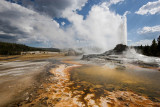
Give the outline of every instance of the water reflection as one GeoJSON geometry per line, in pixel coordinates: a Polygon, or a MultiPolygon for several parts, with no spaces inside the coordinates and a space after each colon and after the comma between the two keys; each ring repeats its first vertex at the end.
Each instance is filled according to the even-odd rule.
{"type": "Polygon", "coordinates": [[[72,81],[76,81],[75,84],[77,85],[81,85],[82,88],[80,89],[91,88],[95,89],[95,88],[99,89],[103,89],[111,91],[124,90],[124,91],[126,90],[135,92],[139,94],[146,95],[154,100],[156,97],[156,99],[160,99],[160,73],[158,70],[152,69],[143,68],[136,66],[131,65],[127,65],[126,69],[112,69],[106,66],[105,66],[86,65],[75,69],[71,71],[71,79],[72,81]]]}

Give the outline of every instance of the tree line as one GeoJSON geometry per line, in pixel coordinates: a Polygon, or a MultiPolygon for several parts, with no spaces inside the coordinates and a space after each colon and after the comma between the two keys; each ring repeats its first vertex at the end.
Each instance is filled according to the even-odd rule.
{"type": "Polygon", "coordinates": [[[4,42],[0,42],[0,55],[19,55],[22,53],[20,52],[34,51],[49,51],[56,52],[60,52],[60,50],[55,48],[40,48],[30,47],[22,44],[10,43],[4,42]]]}
{"type": "Polygon", "coordinates": [[[153,39],[152,44],[150,45],[141,46],[143,45],[139,46],[135,47],[139,49],[140,49],[142,53],[143,54],[149,56],[153,56],[160,57],[160,35],[157,39],[153,39]]]}

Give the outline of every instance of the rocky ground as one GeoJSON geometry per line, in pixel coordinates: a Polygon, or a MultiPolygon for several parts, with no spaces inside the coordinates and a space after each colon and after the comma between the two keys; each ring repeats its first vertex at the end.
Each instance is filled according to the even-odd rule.
{"type": "Polygon", "coordinates": [[[28,96],[34,96],[35,93],[34,93],[37,88],[45,78],[48,67],[47,65],[50,65],[50,63],[54,63],[54,62],[57,57],[61,57],[64,55],[60,54],[41,54],[37,55],[29,55],[5,56],[1,56],[0,59],[0,101],[0,107],[15,106],[19,106],[19,102],[24,100],[28,99],[28,96]],[[30,92],[34,91],[33,92],[33,93],[30,92]]]}
{"type": "Polygon", "coordinates": [[[43,61],[38,60],[33,61],[22,61],[4,62],[0,62],[0,87],[1,85],[0,92],[0,106],[4,107],[7,106],[13,106],[13,102],[18,102],[25,99],[28,95],[29,97],[29,92],[35,89],[39,84],[38,79],[40,79],[43,74],[45,70],[45,66],[50,63],[49,62],[44,60],[43,61]]]}
{"type": "Polygon", "coordinates": [[[51,59],[44,60],[24,61],[4,62],[0,64],[0,81],[1,79],[0,86],[2,87],[0,90],[1,97],[0,100],[0,106],[5,107],[88,107],[86,106],[93,107],[122,107],[126,106],[135,107],[159,107],[160,103],[151,101],[148,97],[139,95],[133,92],[129,91],[112,91],[104,90],[101,85],[97,85],[93,87],[91,87],[84,81],[79,82],[70,80],[70,71],[77,67],[84,66],[76,62],[70,61],[65,58],[59,58],[56,60],[53,58],[49,58],[51,59]]]}
{"type": "Polygon", "coordinates": [[[47,78],[40,83],[42,83],[39,88],[35,90],[36,94],[33,96],[28,97],[25,101],[20,102],[19,105],[23,107],[31,107],[29,106],[36,107],[86,107],[123,107],[127,106],[134,107],[156,107],[160,106],[160,103],[151,101],[147,97],[138,95],[133,92],[129,91],[108,91],[103,89],[101,85],[97,85],[93,88],[89,87],[89,85],[84,85],[87,83],[83,82],[70,81],[70,75],[69,71],[76,67],[83,66],[83,65],[68,61],[64,61],[71,64],[62,63],[57,65],[52,69],[50,69],[46,76],[47,78]]]}
{"type": "Polygon", "coordinates": [[[135,49],[130,47],[130,48],[124,45],[120,44],[118,45],[112,50],[107,51],[101,54],[95,54],[83,55],[82,60],[91,61],[97,64],[110,63],[114,63],[114,65],[120,66],[124,66],[126,64],[130,64],[137,65],[142,67],[151,68],[159,69],[160,71],[160,58],[158,57],[151,57],[143,55],[139,53],[137,53],[135,49]]]}

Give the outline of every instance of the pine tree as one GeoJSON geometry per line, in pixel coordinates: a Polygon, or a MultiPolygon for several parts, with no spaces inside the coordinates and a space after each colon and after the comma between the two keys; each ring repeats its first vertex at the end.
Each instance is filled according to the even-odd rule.
{"type": "Polygon", "coordinates": [[[158,44],[158,51],[160,51],[160,34],[157,40],[158,44]]]}
{"type": "Polygon", "coordinates": [[[158,50],[157,51],[157,46],[158,46],[155,39],[152,41],[152,44],[150,48],[150,52],[152,56],[157,56],[158,50]]]}
{"type": "Polygon", "coordinates": [[[157,48],[158,52],[158,56],[160,56],[160,34],[159,37],[157,39],[158,44],[157,48]]]}

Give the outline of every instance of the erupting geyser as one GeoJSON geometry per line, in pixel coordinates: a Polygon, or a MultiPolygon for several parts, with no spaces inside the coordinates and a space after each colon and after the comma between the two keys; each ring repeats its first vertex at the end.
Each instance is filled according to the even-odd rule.
{"type": "Polygon", "coordinates": [[[119,28],[120,32],[119,36],[118,34],[119,38],[118,36],[119,39],[118,44],[128,45],[127,44],[127,18],[125,13],[122,17],[122,21],[119,28]]]}
{"type": "Polygon", "coordinates": [[[125,45],[127,45],[127,18],[125,14],[123,17],[123,27],[122,28],[124,32],[123,32],[121,36],[122,36],[121,40],[123,41],[121,43],[125,45]]]}
{"type": "MultiPolygon", "coordinates": [[[[95,22],[92,22],[92,25],[95,26],[94,23],[96,22],[97,23],[100,25],[96,27],[96,30],[93,30],[89,31],[94,33],[92,33],[87,37],[92,41],[88,44],[93,44],[93,47],[98,47],[96,48],[102,49],[100,50],[102,51],[97,53],[105,52],[105,51],[113,49],[117,44],[120,44],[127,45],[127,20],[126,13],[122,16],[121,16],[117,14],[115,14],[110,11],[106,12],[105,10],[104,14],[106,15],[102,21],[100,20],[94,20],[95,22]]],[[[88,48],[87,46],[87,50],[93,50],[87,53],[94,53],[96,52],[92,49],[94,48],[88,48]]],[[[98,18],[100,18],[99,15],[98,18]]]]}
{"type": "Polygon", "coordinates": [[[89,14],[86,19],[81,22],[79,27],[77,28],[80,28],[84,30],[84,31],[76,34],[80,35],[78,37],[82,40],[86,40],[87,42],[88,43],[82,42],[80,44],[85,47],[83,48],[87,48],[85,52],[88,53],[97,53],[93,50],[95,46],[96,48],[101,50],[99,53],[105,52],[105,51],[113,49],[117,44],[122,44],[127,45],[127,16],[126,18],[127,12],[124,13],[124,15],[120,15],[113,12],[109,10],[109,9],[104,2],[102,5],[94,6],[89,13],[89,14]],[[81,36],[81,35],[85,35],[86,36],[81,36]]]}

